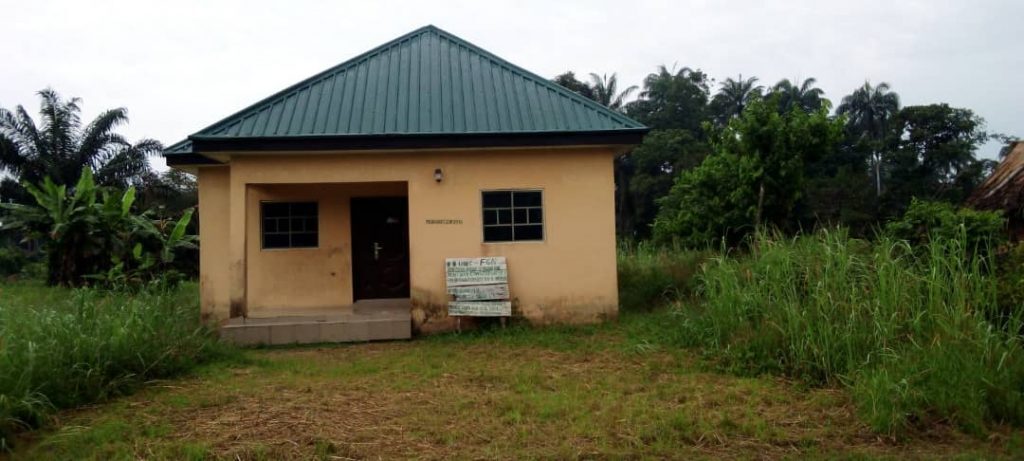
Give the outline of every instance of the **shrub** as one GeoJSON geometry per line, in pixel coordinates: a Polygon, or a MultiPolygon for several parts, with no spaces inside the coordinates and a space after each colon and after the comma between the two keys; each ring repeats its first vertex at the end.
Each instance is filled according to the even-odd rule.
{"type": "Polygon", "coordinates": [[[27,262],[27,259],[21,250],[14,248],[0,247],[0,276],[5,276],[16,275],[20,273],[27,262]]]}
{"type": "Polygon", "coordinates": [[[963,228],[959,238],[932,238],[917,252],[905,241],[884,238],[875,244],[850,238],[843,230],[831,230],[789,240],[767,235],[758,235],[748,259],[714,258],[700,277],[705,300],[700,306],[684,311],[681,325],[691,346],[701,346],[724,367],[743,373],[782,373],[816,384],[842,384],[851,386],[861,412],[876,430],[893,434],[919,423],[947,420],[974,431],[993,421],[1024,424],[1024,354],[1020,344],[1021,306],[997,316],[996,279],[985,270],[987,252],[970,250],[963,228]]]}
{"type": "Polygon", "coordinates": [[[1002,312],[1011,312],[1020,306],[1024,306],[1024,242],[1019,242],[1014,245],[1002,248],[997,256],[996,273],[998,292],[997,296],[1002,312]]]}
{"type": "Polygon", "coordinates": [[[695,294],[697,286],[696,276],[700,270],[700,265],[714,253],[708,251],[686,250],[661,247],[645,242],[634,244],[620,244],[618,255],[618,281],[620,306],[625,311],[647,311],[674,301],[691,297],[695,294]]]}
{"type": "Polygon", "coordinates": [[[958,238],[963,234],[969,249],[987,246],[995,246],[1005,239],[1005,222],[1000,211],[979,211],[968,208],[957,208],[948,203],[924,201],[914,198],[903,216],[888,223],[885,227],[885,234],[889,237],[908,241],[916,247],[925,244],[933,239],[949,240],[958,238]]]}
{"type": "Polygon", "coordinates": [[[157,279],[166,281],[180,278],[172,265],[178,251],[195,248],[196,237],[185,233],[193,212],[189,210],[176,222],[152,219],[149,212],[134,213],[135,189],[131,187],[124,191],[97,188],[90,168],[84,168],[77,184],[70,191],[67,186],[54,184],[48,177],[40,185],[24,184],[25,188],[37,202],[33,205],[10,203],[0,204],[0,209],[7,212],[1,228],[23,232],[27,237],[40,242],[47,259],[48,283],[55,285],[78,286],[90,280],[110,286],[138,285],[157,279]]]}
{"type": "Polygon", "coordinates": [[[195,285],[187,284],[174,288],[156,285],[133,294],[87,289],[54,289],[27,282],[0,286],[0,449],[11,432],[43,425],[53,410],[101,400],[129,392],[148,380],[171,376],[185,371],[225,350],[206,327],[200,324],[195,285]]]}

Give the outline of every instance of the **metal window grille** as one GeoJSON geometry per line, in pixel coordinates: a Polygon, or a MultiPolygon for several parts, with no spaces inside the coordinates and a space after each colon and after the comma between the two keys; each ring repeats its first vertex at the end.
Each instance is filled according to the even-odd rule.
{"type": "Polygon", "coordinates": [[[262,238],[262,249],[297,248],[314,248],[318,246],[318,202],[261,202],[262,238]]]}
{"type": "Polygon", "coordinates": [[[483,228],[484,242],[540,241],[544,239],[544,224],[542,192],[538,190],[503,190],[499,191],[482,191],[483,213],[483,228]]]}

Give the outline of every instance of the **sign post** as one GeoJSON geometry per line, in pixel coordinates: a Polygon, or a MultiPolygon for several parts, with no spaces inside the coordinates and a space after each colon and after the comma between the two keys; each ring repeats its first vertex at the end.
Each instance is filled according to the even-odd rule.
{"type": "Polygon", "coordinates": [[[508,284],[507,264],[505,257],[487,257],[483,258],[449,258],[445,260],[447,290],[451,300],[448,304],[448,316],[501,317],[503,327],[506,317],[511,316],[511,305],[508,284]]]}

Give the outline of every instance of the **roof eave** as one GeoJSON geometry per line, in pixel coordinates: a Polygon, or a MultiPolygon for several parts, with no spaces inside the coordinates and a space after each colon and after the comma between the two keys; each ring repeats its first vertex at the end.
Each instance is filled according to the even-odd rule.
{"type": "Polygon", "coordinates": [[[557,132],[485,133],[392,134],[372,135],[252,137],[223,137],[194,135],[189,137],[194,153],[212,152],[323,151],[464,148],[568,146],[599,145],[617,145],[628,146],[640,144],[648,128],[591,131],[557,132]]]}
{"type": "Polygon", "coordinates": [[[201,166],[222,165],[223,163],[214,159],[195,153],[165,153],[163,155],[168,166],[172,167],[195,166],[201,166]]]}

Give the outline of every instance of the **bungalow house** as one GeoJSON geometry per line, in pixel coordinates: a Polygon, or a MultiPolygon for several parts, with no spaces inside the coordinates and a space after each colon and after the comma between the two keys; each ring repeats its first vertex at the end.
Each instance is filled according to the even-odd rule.
{"type": "Polygon", "coordinates": [[[436,27],[427,25],[282,90],[170,146],[163,154],[170,166],[197,174],[199,188],[201,305],[204,318],[218,323],[228,338],[245,344],[359,340],[409,337],[411,331],[429,332],[454,328],[462,321],[450,317],[446,262],[451,258],[483,258],[501,262],[511,314],[534,323],[599,321],[617,314],[613,159],[641,141],[646,127],[436,27]]]}

